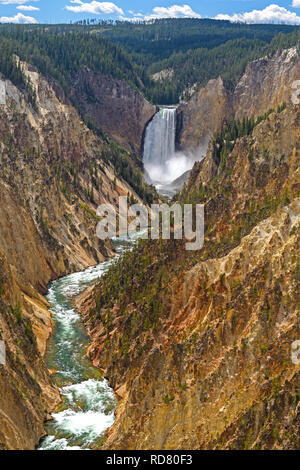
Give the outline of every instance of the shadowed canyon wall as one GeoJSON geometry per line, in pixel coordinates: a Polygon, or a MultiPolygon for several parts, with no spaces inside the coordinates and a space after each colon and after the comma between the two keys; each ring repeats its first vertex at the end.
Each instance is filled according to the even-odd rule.
{"type": "Polygon", "coordinates": [[[156,111],[156,106],[151,105],[143,96],[141,93],[135,90],[125,82],[121,80],[117,80],[100,73],[93,72],[85,68],[75,74],[72,81],[73,85],[71,93],[71,96],[78,109],[91,120],[96,123],[109,135],[118,143],[128,150],[132,151],[137,157],[141,156],[143,135],[145,126],[152,118],[156,111]]]}

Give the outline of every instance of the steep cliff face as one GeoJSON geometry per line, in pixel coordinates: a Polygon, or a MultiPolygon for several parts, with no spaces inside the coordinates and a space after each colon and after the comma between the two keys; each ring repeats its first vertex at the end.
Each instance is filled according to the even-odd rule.
{"type": "Polygon", "coordinates": [[[187,104],[183,104],[178,107],[177,114],[178,127],[177,132],[177,145],[182,149],[188,152],[193,152],[199,147],[205,149],[210,139],[219,129],[223,121],[225,116],[231,116],[233,113],[230,91],[225,88],[223,80],[219,77],[218,79],[210,80],[205,88],[203,88],[193,96],[187,104]]]}
{"type": "Polygon", "coordinates": [[[203,88],[193,96],[189,102],[179,107],[179,120],[182,124],[178,130],[178,146],[185,150],[192,151],[206,144],[213,134],[218,131],[225,119],[249,117],[257,118],[271,109],[275,109],[284,102],[290,102],[295,89],[292,84],[300,78],[300,60],[299,53],[295,47],[288,50],[279,51],[271,58],[265,57],[250,63],[247,67],[243,76],[234,89],[228,90],[222,79],[212,80],[203,88]]]}
{"type": "Polygon", "coordinates": [[[95,122],[109,135],[117,142],[125,148],[133,152],[138,156],[141,154],[144,128],[156,112],[156,107],[152,105],[145,99],[141,93],[135,90],[124,81],[114,79],[100,73],[93,72],[86,68],[81,70],[72,77],[73,86],[70,95],[78,108],[81,112],[95,122]]]}
{"type": "Polygon", "coordinates": [[[129,288],[124,293],[115,272],[119,292],[115,294],[114,276],[108,274],[99,287],[81,298],[83,317],[92,340],[89,353],[95,364],[104,370],[120,399],[115,423],[108,433],[104,447],[112,449],[217,449],[295,449],[299,447],[299,366],[291,361],[291,345],[299,336],[299,305],[300,189],[299,142],[300,126],[298,106],[291,106],[279,113],[272,113],[254,129],[250,136],[239,139],[223,164],[213,162],[213,152],[208,152],[206,159],[195,167],[189,183],[181,197],[182,202],[204,202],[206,207],[206,233],[204,249],[188,254],[181,242],[151,242],[142,244],[120,264],[124,283],[129,288]]]}
{"type": "Polygon", "coordinates": [[[119,152],[122,159],[122,151],[98,138],[83,124],[73,107],[60,102],[46,80],[24,64],[25,72],[30,79],[37,93],[36,111],[27,103],[21,93],[10,83],[6,82],[7,103],[1,110],[1,193],[3,213],[1,219],[2,228],[0,238],[0,246],[5,253],[9,253],[14,265],[21,263],[20,270],[24,269],[27,279],[44,288],[52,275],[61,275],[71,270],[82,269],[103,259],[107,254],[107,248],[96,238],[95,231],[97,220],[94,214],[96,207],[105,202],[116,205],[118,195],[130,193],[139,199],[126,182],[117,177],[109,160],[110,154],[119,152]],[[25,251],[30,259],[34,259],[36,274],[27,272],[31,269],[30,263],[22,261],[25,251]],[[30,254],[30,248],[41,251],[30,254]],[[34,242],[30,242],[30,237],[35,237],[34,242]],[[47,273],[44,281],[43,272],[47,273]]]}
{"type": "Polygon", "coordinates": [[[24,295],[17,283],[15,275],[5,256],[1,252],[0,257],[0,339],[5,342],[6,352],[6,365],[0,365],[0,382],[1,386],[0,403],[0,449],[34,449],[44,432],[44,421],[54,407],[58,404],[60,399],[58,391],[53,385],[50,377],[42,358],[51,329],[52,323],[46,301],[36,293],[35,298],[24,295]]]}
{"type": "Polygon", "coordinates": [[[236,119],[240,119],[246,116],[252,116],[256,118],[270,109],[275,109],[284,102],[290,102],[291,96],[295,91],[292,84],[299,79],[300,73],[300,59],[299,52],[296,47],[286,50],[277,52],[273,57],[269,58],[265,57],[250,63],[247,67],[245,73],[234,90],[233,99],[234,114],[236,119]]]}
{"type": "Polygon", "coordinates": [[[1,279],[3,283],[1,290],[0,329],[8,351],[7,366],[0,366],[1,401],[0,406],[0,448],[33,449],[43,433],[43,422],[49,411],[58,400],[58,393],[51,384],[51,379],[42,359],[52,327],[51,317],[42,294],[46,292],[48,281],[73,271],[81,270],[106,258],[112,251],[111,244],[100,241],[96,235],[97,216],[95,212],[98,205],[105,202],[117,205],[119,195],[131,194],[139,201],[138,195],[116,173],[110,158],[127,158],[127,153],[112,143],[98,138],[84,125],[75,109],[64,101],[59,100],[53,88],[37,71],[26,64],[22,63],[23,72],[30,80],[36,95],[35,105],[28,104],[26,95],[6,80],[6,105],[0,105],[0,196],[1,210],[0,225],[1,279]]]}

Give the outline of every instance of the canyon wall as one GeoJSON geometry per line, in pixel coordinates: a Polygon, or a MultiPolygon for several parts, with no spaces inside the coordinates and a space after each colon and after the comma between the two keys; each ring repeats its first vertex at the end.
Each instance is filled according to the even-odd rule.
{"type": "Polygon", "coordinates": [[[212,136],[219,131],[225,119],[235,118],[240,120],[244,117],[257,118],[269,110],[291,101],[291,97],[295,90],[292,86],[294,82],[300,79],[300,61],[299,54],[296,48],[277,52],[274,56],[261,58],[248,64],[244,74],[235,87],[231,89],[221,78],[210,80],[206,87],[202,88],[192,97],[188,103],[180,105],[178,109],[178,115],[179,123],[177,139],[177,144],[180,149],[189,152],[195,152],[200,148],[205,147],[212,136]]]}
{"type": "Polygon", "coordinates": [[[107,433],[103,448],[116,449],[299,449],[300,402],[299,397],[299,380],[300,366],[291,361],[292,342],[299,339],[300,279],[299,275],[300,219],[300,107],[288,103],[287,109],[269,114],[248,136],[238,139],[222,165],[214,160],[211,147],[202,162],[195,165],[186,187],[179,197],[182,202],[205,202],[205,244],[201,251],[188,253],[181,241],[149,241],[140,245],[119,264],[119,270],[108,274],[95,289],[78,299],[92,342],[88,352],[95,365],[103,369],[119,399],[115,423],[107,433]]]}
{"type": "Polygon", "coordinates": [[[99,125],[104,131],[123,147],[131,151],[138,157],[141,155],[144,129],[147,124],[156,112],[156,106],[151,105],[143,96],[140,92],[132,88],[129,84],[124,81],[114,79],[100,73],[93,72],[85,68],[76,73],[72,78],[72,87],[70,95],[77,108],[92,121],[99,125]]]}
{"type": "Polygon", "coordinates": [[[111,242],[101,242],[96,235],[97,216],[96,209],[100,203],[109,203],[117,207],[119,195],[131,195],[140,202],[139,197],[121,177],[117,175],[109,158],[129,159],[129,154],[112,143],[95,136],[82,122],[76,110],[63,99],[57,99],[59,87],[51,86],[33,67],[21,62],[22,71],[30,81],[36,96],[34,103],[29,103],[27,93],[18,89],[10,82],[6,80],[6,105],[0,105],[0,200],[1,208],[0,227],[1,279],[0,312],[0,338],[5,342],[7,350],[7,365],[0,367],[0,448],[11,449],[34,449],[44,432],[43,422],[60,398],[58,392],[53,386],[50,375],[43,361],[47,340],[52,332],[52,322],[47,303],[42,294],[46,293],[48,283],[53,279],[98,263],[112,254],[111,242]]]}
{"type": "Polygon", "coordinates": [[[1,388],[0,401],[0,450],[34,449],[44,432],[44,420],[50,417],[50,412],[60,401],[59,393],[53,384],[42,357],[45,351],[46,343],[52,328],[52,322],[49,312],[47,303],[43,297],[36,292],[34,297],[24,293],[19,286],[14,271],[4,254],[0,251],[0,339],[5,342],[6,350],[6,365],[0,365],[0,384],[1,388]]]}
{"type": "Polygon", "coordinates": [[[233,116],[232,98],[230,91],[226,89],[223,81],[220,77],[217,79],[210,80],[206,86],[193,95],[187,104],[181,104],[177,110],[177,147],[186,152],[194,152],[199,148],[205,150],[210,139],[220,128],[224,120],[225,116],[233,116]]]}

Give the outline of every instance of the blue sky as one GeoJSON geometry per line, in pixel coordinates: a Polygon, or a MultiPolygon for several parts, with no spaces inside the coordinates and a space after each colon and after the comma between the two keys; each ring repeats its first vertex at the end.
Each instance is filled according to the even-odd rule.
{"type": "Polygon", "coordinates": [[[300,0],[265,1],[261,0],[212,0],[208,1],[190,0],[181,1],[177,0],[144,0],[142,4],[140,0],[116,0],[112,2],[105,2],[93,0],[0,0],[0,22],[33,23],[57,23],[75,21],[86,18],[121,19],[129,19],[133,20],[166,17],[206,17],[244,21],[248,23],[277,23],[300,24],[300,0]]]}

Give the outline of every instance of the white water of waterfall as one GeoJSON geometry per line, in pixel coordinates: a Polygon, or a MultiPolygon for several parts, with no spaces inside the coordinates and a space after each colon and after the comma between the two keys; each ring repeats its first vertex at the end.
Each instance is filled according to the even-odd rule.
{"type": "Polygon", "coordinates": [[[144,166],[150,177],[154,181],[161,181],[161,179],[164,175],[163,169],[168,158],[175,153],[175,141],[176,119],[176,108],[162,108],[154,117],[148,126],[146,130],[144,150],[144,166]]]}
{"type": "Polygon", "coordinates": [[[154,117],[146,129],[144,146],[143,161],[146,174],[146,178],[160,190],[166,188],[171,185],[173,181],[177,179],[193,166],[193,161],[185,156],[182,152],[175,152],[176,123],[176,108],[160,108],[159,112],[154,117]]]}

